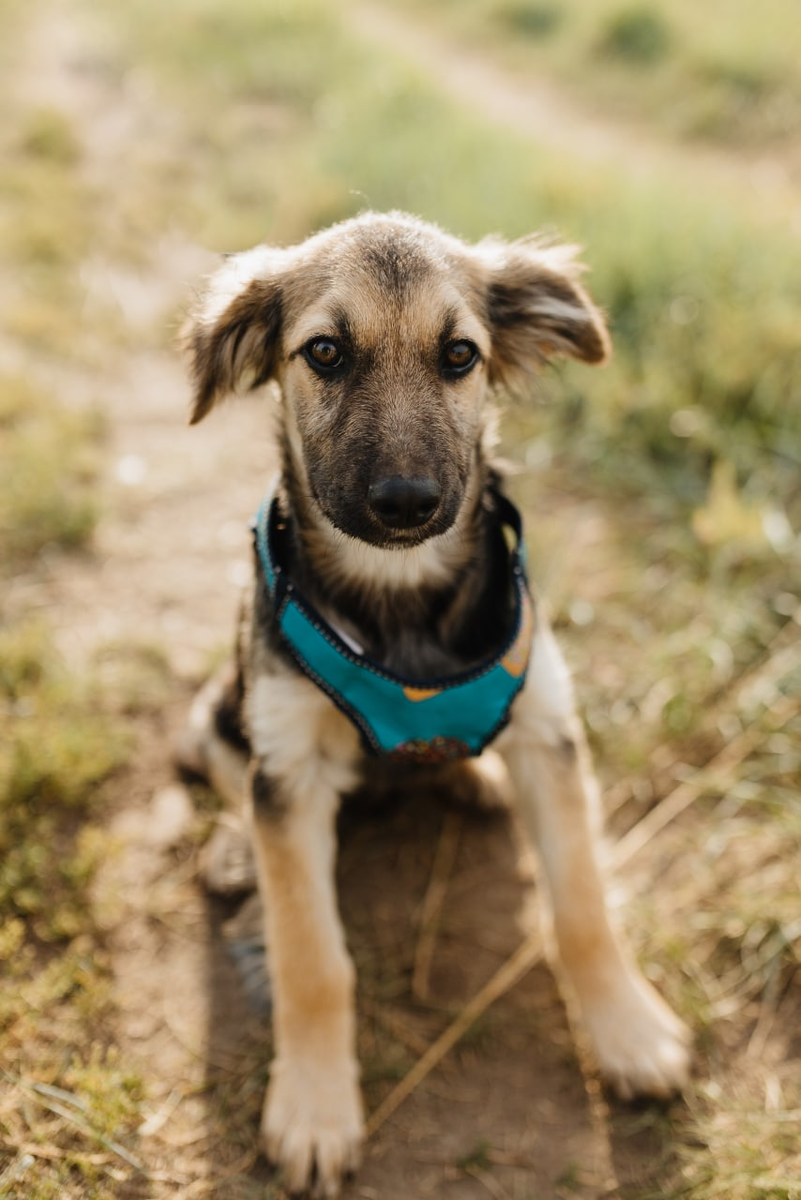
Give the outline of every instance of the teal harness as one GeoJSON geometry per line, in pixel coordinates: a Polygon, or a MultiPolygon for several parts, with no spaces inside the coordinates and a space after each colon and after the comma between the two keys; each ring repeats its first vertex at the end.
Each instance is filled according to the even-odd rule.
{"type": "Polygon", "coordinates": [[[515,546],[510,552],[516,611],[513,632],[496,656],[467,671],[435,680],[413,680],[393,673],[351,647],[302,596],[278,560],[280,516],[276,497],[270,492],[264,500],[254,522],[255,543],[264,578],[284,644],[303,673],[322,689],[357,728],[368,750],[402,762],[437,763],[479,754],[509,720],[511,705],[525,680],[533,635],[534,617],[523,564],[522,525],[519,512],[505,496],[495,496],[500,518],[515,534],[515,546]]]}

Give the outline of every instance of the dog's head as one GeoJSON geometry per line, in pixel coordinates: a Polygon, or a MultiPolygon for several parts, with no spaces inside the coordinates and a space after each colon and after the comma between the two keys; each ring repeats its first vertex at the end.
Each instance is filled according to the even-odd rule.
{"type": "Polygon", "coordinates": [[[508,244],[492,238],[471,247],[430,225],[401,214],[365,214],[284,250],[262,247],[230,257],[212,279],[202,304],[183,332],[195,388],[192,422],[200,421],[223,395],[276,380],[282,392],[285,451],[325,519],[345,534],[377,546],[409,546],[446,531],[458,516],[480,453],[488,391],[496,384],[514,388],[553,355],[563,354],[596,364],[609,353],[604,321],[577,280],[580,272],[570,247],[545,245],[532,238],[508,244]]]}

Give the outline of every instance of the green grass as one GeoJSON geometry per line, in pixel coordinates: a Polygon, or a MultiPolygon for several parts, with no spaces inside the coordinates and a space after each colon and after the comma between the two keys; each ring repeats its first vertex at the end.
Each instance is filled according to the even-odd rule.
{"type": "Polygon", "coordinates": [[[4,713],[4,736],[0,752],[0,909],[30,919],[32,932],[42,941],[77,935],[87,915],[85,890],[102,849],[95,830],[84,824],[99,782],[123,759],[125,740],[99,709],[96,691],[69,675],[39,626],[19,622],[0,633],[0,692],[4,713]]]}
{"type": "Polygon", "coordinates": [[[98,492],[104,425],[100,412],[87,403],[66,405],[51,383],[64,366],[78,361],[99,331],[83,328],[84,292],[79,269],[94,244],[92,193],[82,177],[82,149],[72,123],[60,110],[19,103],[9,90],[27,14],[15,4],[3,11],[1,102],[12,118],[2,126],[4,168],[0,185],[0,255],[4,284],[0,298],[6,366],[0,378],[0,575],[4,598],[0,619],[0,1009],[3,1062],[0,1071],[0,1196],[10,1198],[104,1200],[114,1193],[113,1172],[133,1170],[114,1147],[134,1129],[142,1086],[113,1050],[110,966],[93,915],[91,889],[96,870],[112,850],[102,826],[105,803],[103,781],[128,758],[129,740],[91,677],[66,667],[43,617],[30,616],[30,596],[40,597],[49,571],[72,552],[89,553],[101,503],[98,492]]]}
{"type": "MultiPolygon", "coordinates": [[[[91,885],[97,868],[110,854],[109,839],[100,826],[104,804],[101,783],[127,756],[129,738],[104,707],[100,693],[86,676],[77,677],[66,668],[42,622],[16,615],[0,624],[0,953],[4,981],[0,994],[0,1033],[4,1048],[4,1071],[0,1071],[0,1196],[58,1197],[103,1198],[110,1195],[104,1161],[117,1158],[108,1140],[131,1128],[141,1085],[111,1051],[110,977],[102,940],[93,920],[91,885]]],[[[0,460],[7,481],[0,510],[4,572],[34,571],[37,553],[46,548],[68,549],[86,543],[98,508],[86,463],[95,459],[94,420],[67,414],[16,381],[3,392],[3,418],[17,417],[0,427],[0,460]]]]}
{"type": "Polygon", "coordinates": [[[649,66],[667,57],[671,50],[672,39],[669,25],[665,18],[645,5],[622,9],[612,14],[607,23],[598,45],[598,52],[603,56],[620,60],[633,65],[649,66]]]}
{"type": "Polygon", "coordinates": [[[80,176],[81,147],[68,119],[56,109],[34,108],[20,112],[18,121],[5,124],[1,142],[5,165],[0,182],[0,256],[10,279],[14,280],[14,293],[3,298],[4,322],[9,333],[35,350],[71,356],[80,335],[81,287],[76,268],[90,248],[93,230],[91,194],[80,176]]]}
{"type": "MultiPolygon", "coordinates": [[[[725,6],[695,4],[692,0],[599,0],[591,5],[575,0],[554,4],[537,0],[445,0],[434,8],[418,2],[414,10],[420,23],[433,22],[467,44],[490,50],[524,79],[534,70],[554,78],[590,108],[600,107],[610,116],[651,122],[655,128],[672,135],[700,137],[739,148],[764,149],[766,144],[797,146],[801,99],[797,64],[801,55],[801,17],[793,0],[771,0],[758,8],[744,0],[727,0],[725,6]]],[[[410,5],[394,5],[407,13],[410,5]]]]}
{"type": "Polygon", "coordinates": [[[108,1169],[119,1157],[111,1142],[133,1130],[142,1084],[113,1051],[111,981],[103,941],[93,919],[91,886],[96,870],[112,850],[100,823],[104,805],[100,783],[126,759],[129,738],[99,704],[99,696],[85,678],[76,679],[64,666],[41,625],[20,621],[0,630],[0,909],[3,915],[0,951],[5,973],[0,1001],[0,1033],[4,1047],[4,1072],[0,1072],[0,1197],[29,1196],[42,1200],[51,1197],[102,1198],[110,1195],[108,1169]]]}
{"type": "Polygon", "coordinates": [[[96,476],[99,463],[99,443],[104,422],[97,410],[67,410],[46,394],[34,388],[26,378],[0,378],[0,466],[4,482],[0,498],[0,550],[4,564],[34,559],[45,547],[78,548],[89,543],[97,518],[96,476]]]}

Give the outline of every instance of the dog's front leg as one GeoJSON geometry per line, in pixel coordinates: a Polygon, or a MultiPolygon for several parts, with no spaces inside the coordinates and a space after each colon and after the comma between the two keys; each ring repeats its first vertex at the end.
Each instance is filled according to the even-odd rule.
{"type": "Polygon", "coordinates": [[[512,777],[525,823],[538,845],[550,895],[554,931],[561,965],[591,1039],[602,1073],[624,1098],[637,1093],[666,1095],[685,1084],[689,1070],[688,1033],[683,1025],[641,975],[629,951],[610,922],[598,860],[593,809],[596,787],[581,726],[574,712],[570,678],[550,630],[543,621],[534,641],[529,674],[524,689],[514,704],[512,724],[497,742],[512,777]]]}
{"type": "Polygon", "coordinates": [[[340,795],[354,786],[358,743],[354,729],[318,689],[302,676],[281,672],[256,678],[249,699],[249,722],[254,756],[250,771],[255,850],[265,913],[272,979],[275,1053],[263,1114],[262,1137],[268,1157],[283,1168],[286,1186],[292,1193],[312,1187],[316,1195],[335,1196],[342,1176],[357,1166],[364,1129],[355,1050],[354,974],[338,913],[335,885],[336,834],[335,821],[340,795]]]}

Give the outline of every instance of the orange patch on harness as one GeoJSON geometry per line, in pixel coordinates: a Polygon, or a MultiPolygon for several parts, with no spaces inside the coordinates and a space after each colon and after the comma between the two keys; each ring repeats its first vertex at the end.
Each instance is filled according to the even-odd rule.
{"type": "Polygon", "coordinates": [[[436,688],[431,689],[419,688],[411,686],[404,686],[403,691],[406,698],[413,702],[420,702],[438,695],[442,689],[436,688]]]}
{"type": "Polygon", "coordinates": [[[533,631],[533,610],[528,594],[523,591],[522,600],[522,609],[520,630],[511,648],[501,660],[501,666],[514,678],[519,678],[525,671],[529,660],[533,631]]]}

